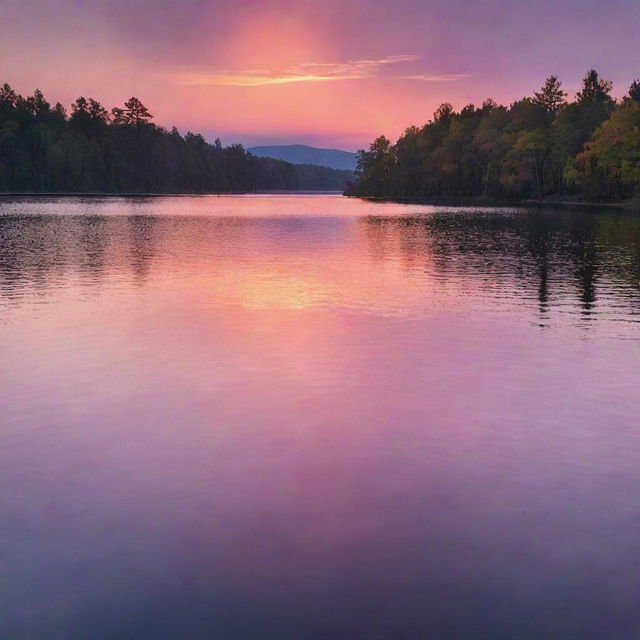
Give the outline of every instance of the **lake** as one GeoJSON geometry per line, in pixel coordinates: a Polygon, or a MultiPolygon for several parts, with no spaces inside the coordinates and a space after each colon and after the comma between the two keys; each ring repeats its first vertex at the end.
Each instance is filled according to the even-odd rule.
{"type": "Polygon", "coordinates": [[[133,198],[0,198],[0,492],[1,526],[0,636],[11,640],[314,639],[636,640],[640,633],[640,214],[611,208],[454,208],[367,202],[333,195],[133,198]]]}

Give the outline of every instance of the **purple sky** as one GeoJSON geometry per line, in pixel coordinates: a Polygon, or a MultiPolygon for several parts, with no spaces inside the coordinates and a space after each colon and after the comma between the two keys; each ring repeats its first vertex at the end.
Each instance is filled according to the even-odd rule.
{"type": "Polygon", "coordinates": [[[640,71],[640,0],[485,0],[321,0],[223,0],[93,0],[0,0],[0,78],[24,93],[40,88],[50,100],[67,104],[78,95],[92,96],[111,108],[135,94],[149,106],[157,123],[205,133],[210,140],[219,135],[225,143],[305,143],[354,149],[365,145],[380,132],[395,138],[407,125],[425,123],[439,104],[447,99],[458,109],[468,102],[480,103],[488,96],[505,103],[532,93],[550,73],[558,74],[569,91],[574,93],[585,70],[593,66],[614,83],[616,95],[622,95],[640,71]]]}

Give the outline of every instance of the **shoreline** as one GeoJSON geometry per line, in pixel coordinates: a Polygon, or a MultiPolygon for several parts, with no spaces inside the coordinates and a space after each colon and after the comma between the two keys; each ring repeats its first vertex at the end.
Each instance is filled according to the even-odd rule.
{"type": "Polygon", "coordinates": [[[221,197],[226,196],[296,195],[341,195],[348,198],[355,198],[372,202],[389,202],[403,204],[461,207],[469,206],[478,207],[519,207],[538,208],[542,207],[575,208],[592,208],[603,207],[615,209],[640,210],[640,201],[614,202],[600,202],[569,200],[516,200],[469,198],[399,198],[351,195],[337,190],[262,190],[258,191],[191,192],[38,192],[0,192],[0,199],[7,198],[153,198],[213,196],[221,197]]]}
{"type": "Polygon", "coordinates": [[[462,207],[466,206],[483,207],[529,207],[533,208],[542,207],[560,207],[592,208],[603,207],[633,210],[640,210],[640,201],[614,202],[601,202],[566,200],[515,200],[472,198],[400,198],[365,196],[349,195],[345,194],[346,197],[351,197],[374,202],[390,202],[404,204],[416,204],[438,206],[447,206],[462,207]]]}
{"type": "Polygon", "coordinates": [[[345,195],[342,190],[322,190],[274,190],[207,192],[0,192],[0,199],[5,197],[14,198],[20,197],[49,198],[129,198],[142,197],[142,198],[215,196],[227,196],[250,195],[256,196],[265,195],[345,195]]]}

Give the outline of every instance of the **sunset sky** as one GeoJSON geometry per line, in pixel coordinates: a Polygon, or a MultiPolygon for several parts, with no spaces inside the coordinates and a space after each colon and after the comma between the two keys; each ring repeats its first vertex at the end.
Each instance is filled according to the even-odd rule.
{"type": "Polygon", "coordinates": [[[574,93],[585,70],[593,66],[614,83],[614,94],[623,96],[631,81],[640,75],[640,0],[321,0],[0,0],[0,82],[6,81],[23,94],[39,87],[49,100],[67,105],[78,95],[95,97],[110,109],[135,94],[150,108],[156,123],[201,132],[211,141],[218,135],[224,143],[263,144],[303,143],[356,150],[381,132],[394,139],[407,125],[426,123],[439,103],[448,100],[457,108],[490,97],[505,103],[531,93],[551,73],[558,74],[569,91],[574,93]]]}

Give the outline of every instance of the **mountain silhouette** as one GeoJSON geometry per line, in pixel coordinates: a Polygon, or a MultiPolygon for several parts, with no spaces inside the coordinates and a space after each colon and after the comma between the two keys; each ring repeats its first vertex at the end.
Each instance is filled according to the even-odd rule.
{"type": "Polygon", "coordinates": [[[246,149],[255,156],[268,157],[283,160],[295,164],[308,164],[333,168],[337,169],[354,171],[356,166],[356,160],[357,154],[337,149],[331,149],[319,148],[301,144],[291,145],[256,146],[246,149]]]}

